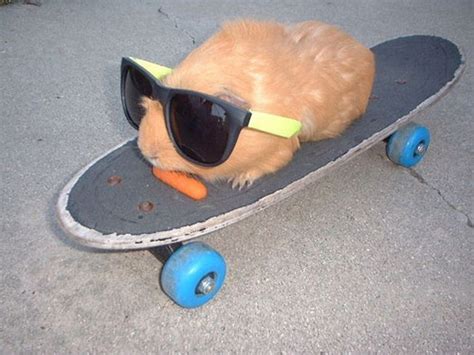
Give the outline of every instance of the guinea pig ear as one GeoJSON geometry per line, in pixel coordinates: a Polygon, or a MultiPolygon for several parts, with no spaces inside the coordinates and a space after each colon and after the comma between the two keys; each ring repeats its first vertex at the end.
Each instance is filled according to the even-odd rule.
{"type": "Polygon", "coordinates": [[[232,104],[239,107],[247,110],[250,109],[251,105],[244,99],[239,96],[232,91],[226,88],[214,95],[221,99],[227,101],[232,104]]]}

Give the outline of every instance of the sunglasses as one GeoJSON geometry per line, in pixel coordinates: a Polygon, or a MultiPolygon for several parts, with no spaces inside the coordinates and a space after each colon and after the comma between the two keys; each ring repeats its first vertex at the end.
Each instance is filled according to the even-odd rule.
{"type": "Polygon", "coordinates": [[[163,85],[162,79],[171,73],[172,69],[157,64],[134,58],[122,58],[121,69],[121,96],[124,112],[130,124],[137,130],[146,111],[141,104],[142,97],[146,96],[161,103],[168,133],[178,153],[187,160],[201,166],[210,167],[220,165],[228,159],[235,146],[241,131],[244,127],[286,138],[291,138],[300,131],[302,125],[299,121],[285,117],[272,114],[243,109],[217,97],[189,90],[170,88],[163,85]]]}

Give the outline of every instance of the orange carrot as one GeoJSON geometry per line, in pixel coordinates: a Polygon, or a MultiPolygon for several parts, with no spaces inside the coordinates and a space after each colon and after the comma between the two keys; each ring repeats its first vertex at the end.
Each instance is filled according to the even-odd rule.
{"type": "Polygon", "coordinates": [[[207,188],[203,183],[187,174],[182,172],[170,171],[162,170],[156,167],[153,167],[152,170],[155,177],[172,187],[178,191],[195,200],[201,200],[207,197],[207,188]]]}

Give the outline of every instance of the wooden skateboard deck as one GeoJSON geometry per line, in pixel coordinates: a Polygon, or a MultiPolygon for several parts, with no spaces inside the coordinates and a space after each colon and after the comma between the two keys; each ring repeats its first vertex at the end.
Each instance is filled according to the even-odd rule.
{"type": "Polygon", "coordinates": [[[160,182],[152,175],[150,166],[141,156],[135,139],[128,141],[106,153],[77,173],[61,192],[57,206],[60,221],[65,230],[77,241],[88,246],[104,249],[139,249],[156,247],[185,241],[216,230],[243,219],[297,192],[333,168],[388,137],[418,113],[434,103],[448,91],[461,75],[464,67],[463,55],[457,46],[448,40],[431,36],[410,36],[387,41],[372,48],[375,54],[377,66],[376,77],[370,103],[366,114],[346,130],[342,136],[334,139],[311,143],[304,143],[289,165],[275,174],[257,180],[251,187],[241,190],[233,189],[227,184],[207,184],[209,195],[205,200],[198,202],[192,200],[160,182]]]}

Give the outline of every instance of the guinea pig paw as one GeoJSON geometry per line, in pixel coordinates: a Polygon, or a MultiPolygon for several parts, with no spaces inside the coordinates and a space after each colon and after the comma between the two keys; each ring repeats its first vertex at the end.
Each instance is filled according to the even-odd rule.
{"type": "Polygon", "coordinates": [[[250,172],[247,172],[236,176],[229,179],[229,183],[233,184],[232,185],[233,190],[234,189],[238,188],[240,190],[244,189],[242,188],[247,188],[251,186],[257,178],[254,173],[250,172]]]}

